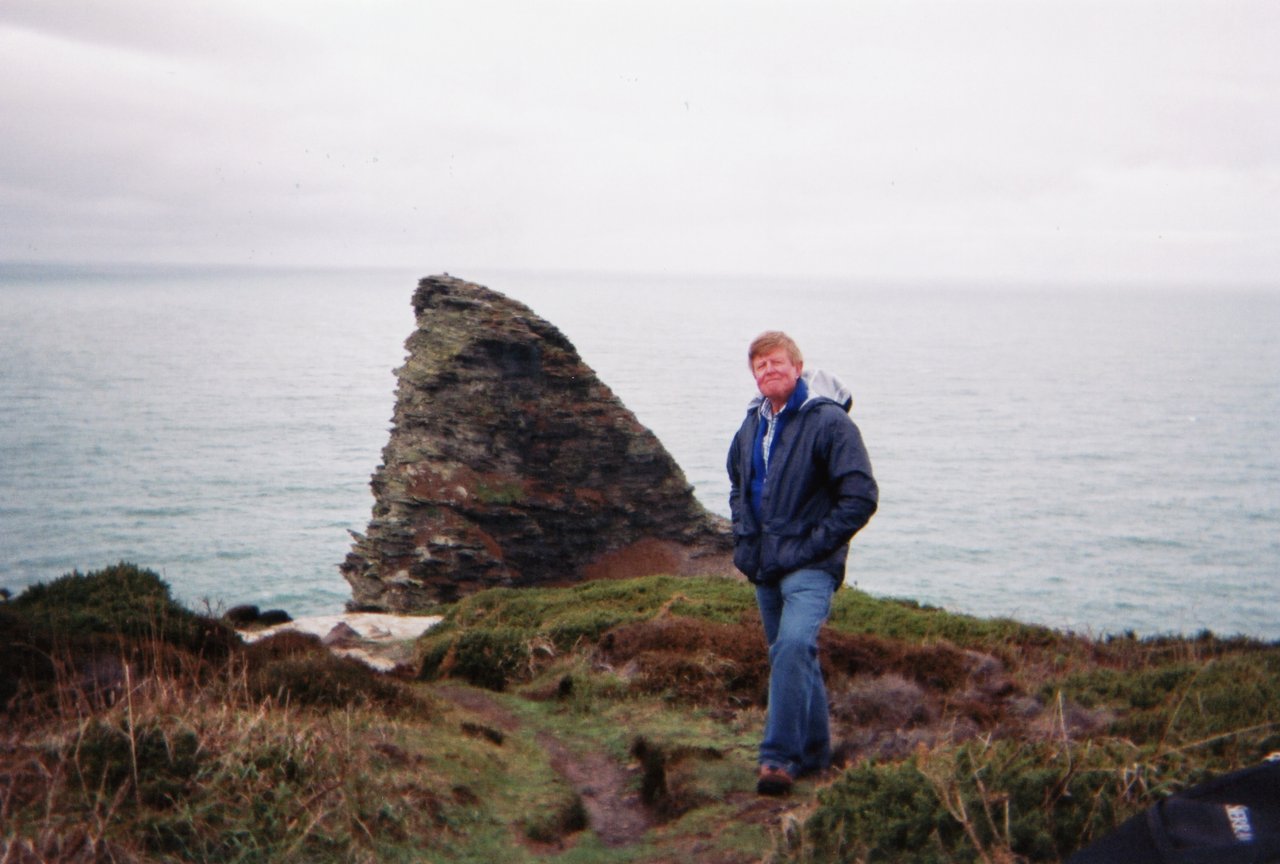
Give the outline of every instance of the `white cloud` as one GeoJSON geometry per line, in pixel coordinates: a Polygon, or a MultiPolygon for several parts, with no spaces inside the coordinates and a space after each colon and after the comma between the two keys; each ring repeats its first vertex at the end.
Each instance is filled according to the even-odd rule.
{"type": "Polygon", "coordinates": [[[0,259],[175,260],[243,263],[411,264],[425,268],[516,267],[746,271],[941,278],[1080,278],[1273,280],[1280,260],[1277,176],[1280,172],[1280,63],[1274,51],[1280,16],[1270,2],[937,2],[902,0],[857,3],[467,2],[227,2],[194,10],[146,0],[121,0],[110,5],[10,0],[0,7],[0,112],[20,120],[0,138],[0,259]]]}

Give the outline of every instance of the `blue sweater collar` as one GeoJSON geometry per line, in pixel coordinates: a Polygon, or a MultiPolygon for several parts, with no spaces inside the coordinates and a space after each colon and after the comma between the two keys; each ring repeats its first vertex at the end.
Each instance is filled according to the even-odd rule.
{"type": "Polygon", "coordinates": [[[775,416],[788,416],[796,412],[807,401],[809,393],[807,382],[802,378],[797,381],[795,389],[789,398],[782,411],[775,415],[770,402],[767,398],[762,398],[759,408],[761,418],[767,420],[775,416]]]}

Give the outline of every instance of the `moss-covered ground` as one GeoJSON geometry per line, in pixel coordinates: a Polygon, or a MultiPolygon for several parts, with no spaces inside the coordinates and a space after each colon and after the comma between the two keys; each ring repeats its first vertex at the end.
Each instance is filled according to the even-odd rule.
{"type": "Polygon", "coordinates": [[[34,587],[0,606],[0,861],[439,862],[1055,862],[1166,794],[1280,750],[1280,646],[1203,634],[1188,638],[1087,638],[1005,620],[982,620],[842,589],[821,640],[839,759],[830,773],[802,780],[788,798],[762,798],[754,793],[754,751],[763,722],[767,663],[750,586],[730,580],[656,577],[562,588],[488,591],[439,610],[445,621],[419,641],[413,666],[385,675],[331,654],[314,638],[284,633],[246,646],[225,624],[177,606],[155,573],[123,564],[34,587]]]}

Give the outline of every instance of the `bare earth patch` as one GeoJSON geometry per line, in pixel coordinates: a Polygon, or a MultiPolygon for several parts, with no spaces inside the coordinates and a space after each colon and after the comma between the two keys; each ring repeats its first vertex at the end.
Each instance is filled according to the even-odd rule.
{"type": "MultiPolygon", "coordinates": [[[[548,753],[551,767],[566,780],[581,798],[588,816],[589,828],[597,834],[603,844],[611,848],[628,846],[640,841],[654,822],[634,788],[634,773],[600,750],[573,747],[545,730],[539,730],[534,740],[548,753]]],[[[479,718],[480,722],[508,733],[521,729],[521,720],[485,692],[465,686],[437,685],[433,692],[479,718]]]]}
{"type": "MultiPolygon", "coordinates": [[[[696,860],[710,864],[755,864],[770,851],[764,847],[745,854],[717,848],[716,837],[723,829],[762,826],[766,834],[783,829],[789,814],[805,810],[820,784],[811,780],[801,781],[792,797],[782,799],[758,796],[749,782],[742,790],[729,793],[722,802],[732,808],[732,814],[700,834],[660,836],[664,818],[643,802],[639,787],[641,766],[621,763],[602,749],[562,738],[546,730],[535,730],[534,739],[547,754],[551,766],[579,795],[587,815],[588,827],[606,848],[619,849],[650,842],[661,848],[659,860],[696,860]]],[[[474,718],[467,725],[497,730],[509,735],[525,727],[525,722],[486,691],[466,685],[436,683],[431,692],[461,709],[474,718]]],[[[549,858],[574,843],[570,837],[552,847],[529,842],[549,858]]],[[[744,769],[744,777],[752,776],[744,769]]]]}
{"type": "Polygon", "coordinates": [[[653,824],[651,815],[641,802],[639,794],[632,788],[634,774],[600,751],[583,752],[573,749],[549,733],[542,731],[535,738],[549,755],[552,768],[569,782],[581,797],[588,815],[589,825],[605,846],[612,848],[629,846],[641,840],[653,824]]]}

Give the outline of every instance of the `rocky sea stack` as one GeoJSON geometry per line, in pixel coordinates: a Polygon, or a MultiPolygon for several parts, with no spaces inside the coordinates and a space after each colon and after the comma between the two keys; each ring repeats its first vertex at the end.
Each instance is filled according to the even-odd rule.
{"type": "Polygon", "coordinates": [[[596,578],[620,578],[657,573],[732,575],[731,539],[726,521],[702,508],[678,465],[656,438],[595,375],[563,334],[523,305],[484,287],[445,275],[422,279],[413,297],[417,328],[406,342],[408,361],[400,368],[392,431],[372,481],[375,503],[366,535],[359,535],[340,570],[353,588],[353,609],[407,612],[497,586],[561,585],[596,578]]]}

